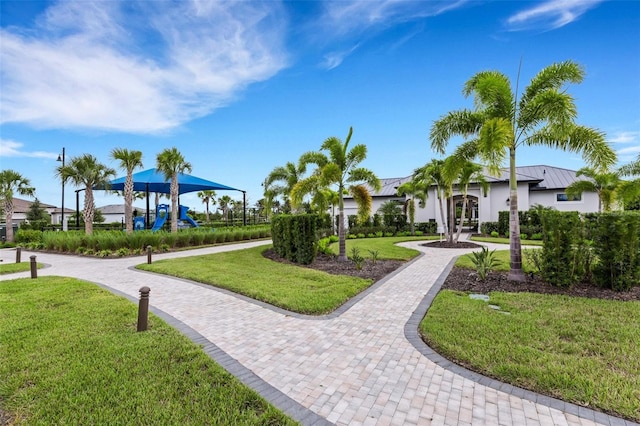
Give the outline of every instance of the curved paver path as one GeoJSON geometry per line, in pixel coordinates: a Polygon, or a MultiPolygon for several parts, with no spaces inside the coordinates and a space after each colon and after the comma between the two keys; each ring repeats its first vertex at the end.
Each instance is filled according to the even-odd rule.
{"type": "MultiPolygon", "coordinates": [[[[289,313],[229,293],[186,281],[133,270],[131,266],[144,262],[146,258],[96,259],[38,253],[38,261],[52,266],[38,271],[39,275],[64,275],[95,282],[137,299],[140,286],[147,285],[151,288],[150,302],[153,307],[171,316],[187,326],[182,328],[234,373],[264,395],[269,400],[305,424],[457,425],[470,424],[513,425],[565,425],[634,424],[619,419],[499,383],[439,360],[410,330],[427,308],[426,295],[454,257],[469,250],[430,249],[413,242],[402,244],[420,250],[424,254],[365,293],[347,309],[326,317],[311,317],[289,313]]],[[[154,259],[189,256],[237,249],[267,242],[240,244],[158,255],[154,259]]],[[[11,261],[16,252],[1,251],[4,262],[11,261]]],[[[0,279],[15,278],[17,273],[0,279]]]]}

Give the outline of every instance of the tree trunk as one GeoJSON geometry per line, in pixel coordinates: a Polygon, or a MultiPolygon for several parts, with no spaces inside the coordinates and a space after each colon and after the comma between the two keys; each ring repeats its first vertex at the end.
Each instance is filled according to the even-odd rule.
{"type": "Polygon", "coordinates": [[[415,236],[415,202],[413,198],[409,199],[408,213],[410,221],[410,231],[412,236],[415,236]]]}
{"type": "Polygon", "coordinates": [[[125,205],[125,225],[127,234],[133,234],[133,220],[132,218],[133,214],[132,210],[133,196],[133,188],[134,188],[132,176],[132,172],[128,171],[124,189],[125,205]]]}
{"type": "Polygon", "coordinates": [[[14,207],[12,197],[6,199],[4,203],[4,207],[6,227],[6,242],[14,242],[15,237],[13,231],[13,226],[12,219],[14,211],[14,207]]]}
{"type": "Polygon", "coordinates": [[[437,195],[439,202],[443,232],[446,235],[448,235],[448,228],[444,212],[443,200],[444,194],[441,194],[440,188],[436,188],[437,194],[437,195]]]}
{"type": "Polygon", "coordinates": [[[517,200],[518,196],[517,189],[517,182],[515,168],[515,146],[510,149],[510,271],[508,276],[508,280],[520,282],[525,281],[525,276],[522,269],[522,259],[519,221],[517,200]]]}
{"type": "Polygon", "coordinates": [[[178,229],[178,214],[179,216],[178,207],[178,183],[177,174],[173,174],[170,185],[171,201],[171,233],[177,233],[178,229]]]}
{"type": "Polygon", "coordinates": [[[468,199],[466,193],[463,197],[463,203],[460,221],[459,227],[458,227],[455,239],[456,244],[459,240],[459,239],[464,222],[468,199]]]}
{"type": "Polygon", "coordinates": [[[339,185],[339,222],[338,226],[339,246],[339,252],[338,261],[347,261],[346,248],[346,240],[344,224],[344,210],[343,189],[343,185],[339,185]]]}
{"type": "Polygon", "coordinates": [[[207,197],[206,206],[206,222],[208,223],[210,222],[209,209],[209,201],[207,197]]]}
{"type": "Polygon", "coordinates": [[[87,186],[85,190],[83,216],[85,223],[85,233],[90,236],[93,232],[93,220],[95,207],[94,202],[93,194],[91,186],[87,186]]]}
{"type": "Polygon", "coordinates": [[[455,207],[453,194],[452,192],[449,198],[449,203],[448,226],[448,233],[447,240],[449,243],[453,243],[455,226],[455,207]]]}

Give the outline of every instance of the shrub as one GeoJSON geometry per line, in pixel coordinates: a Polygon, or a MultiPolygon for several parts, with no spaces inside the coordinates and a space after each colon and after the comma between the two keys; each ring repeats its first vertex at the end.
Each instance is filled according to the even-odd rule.
{"type": "Polygon", "coordinates": [[[560,287],[570,287],[583,277],[579,260],[579,252],[577,248],[580,242],[582,234],[582,224],[578,212],[568,212],[546,211],[542,215],[543,229],[542,267],[541,272],[544,279],[550,284],[560,287]]]}
{"type": "Polygon", "coordinates": [[[596,219],[595,226],[591,231],[594,239],[594,250],[599,260],[593,271],[595,280],[599,286],[621,291],[625,291],[634,286],[640,285],[640,212],[627,212],[603,213],[596,219]]]}
{"type": "Polygon", "coordinates": [[[495,250],[489,251],[487,247],[482,247],[481,251],[471,253],[471,260],[475,267],[477,273],[480,280],[484,281],[491,270],[500,263],[499,260],[494,257],[495,250]]]}
{"type": "Polygon", "coordinates": [[[317,226],[318,220],[316,215],[305,214],[303,215],[278,215],[272,222],[272,232],[274,244],[274,248],[279,255],[293,262],[304,264],[311,264],[315,258],[317,247],[317,226]]]}
{"type": "Polygon", "coordinates": [[[484,235],[492,235],[494,231],[495,232],[499,235],[498,230],[498,222],[483,222],[480,227],[480,232],[484,235]]]}
{"type": "Polygon", "coordinates": [[[351,252],[351,256],[350,256],[352,260],[355,264],[357,270],[361,270],[365,259],[360,255],[360,251],[358,247],[352,247],[351,252]]]}
{"type": "Polygon", "coordinates": [[[349,239],[356,239],[357,237],[357,235],[353,234],[348,234],[347,237],[349,239]]]}
{"type": "Polygon", "coordinates": [[[418,230],[416,231],[415,232],[415,236],[423,236],[423,232],[418,230]]]}
{"type": "Polygon", "coordinates": [[[524,233],[521,233],[520,235],[520,239],[523,240],[524,240],[528,239],[528,235],[524,233]]]}
{"type": "Polygon", "coordinates": [[[497,238],[498,236],[499,238],[499,233],[497,231],[493,231],[490,233],[491,237],[497,238]]]}
{"type": "Polygon", "coordinates": [[[357,236],[357,238],[365,238],[365,234],[363,233],[358,233],[357,236]]]}
{"type": "Polygon", "coordinates": [[[531,235],[530,239],[533,240],[542,240],[543,238],[543,234],[541,233],[535,233],[531,235]]]}
{"type": "Polygon", "coordinates": [[[318,241],[318,251],[325,254],[329,255],[333,254],[332,253],[330,246],[331,243],[329,238],[323,238],[318,241]]]}
{"type": "Polygon", "coordinates": [[[43,232],[39,230],[25,229],[19,228],[15,235],[15,242],[19,244],[38,243],[43,241],[43,232]]]}
{"type": "Polygon", "coordinates": [[[373,266],[374,264],[375,266],[379,258],[379,250],[368,250],[368,251],[370,255],[373,266]]]}
{"type": "Polygon", "coordinates": [[[509,232],[510,226],[510,219],[509,221],[510,212],[508,211],[500,211],[499,213],[498,228],[497,230],[500,235],[505,235],[509,232]]]}

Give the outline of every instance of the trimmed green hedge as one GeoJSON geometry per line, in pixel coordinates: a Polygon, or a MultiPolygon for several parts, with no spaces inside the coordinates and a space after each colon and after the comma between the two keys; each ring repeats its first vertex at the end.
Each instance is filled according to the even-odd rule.
{"type": "Polygon", "coordinates": [[[314,261],[317,253],[317,228],[319,221],[318,216],[313,214],[304,214],[300,215],[279,215],[273,218],[271,225],[272,233],[273,247],[277,254],[282,257],[299,264],[309,264],[314,261]]]}

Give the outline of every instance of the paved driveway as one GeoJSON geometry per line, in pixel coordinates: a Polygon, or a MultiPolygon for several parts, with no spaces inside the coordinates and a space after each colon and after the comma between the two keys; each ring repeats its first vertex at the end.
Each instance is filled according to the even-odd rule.
{"type": "MultiPolygon", "coordinates": [[[[415,325],[423,315],[436,288],[425,298],[452,259],[469,250],[429,249],[413,242],[402,244],[420,250],[423,255],[370,289],[349,305],[327,317],[311,317],[290,313],[222,291],[186,281],[133,270],[132,266],[147,261],[144,257],[120,259],[92,259],[73,256],[37,253],[38,261],[52,266],[38,271],[39,275],[64,275],[95,282],[136,299],[139,288],[147,284],[151,289],[150,302],[157,312],[203,346],[220,363],[275,404],[305,424],[378,425],[461,425],[468,424],[507,425],[565,425],[632,424],[619,419],[499,383],[450,364],[429,350],[417,337],[415,325]]],[[[154,259],[180,257],[231,250],[264,244],[269,242],[251,242],[154,256],[154,259]]],[[[1,250],[0,255],[6,263],[15,260],[15,251],[1,250]]],[[[23,259],[28,259],[31,253],[23,252],[23,259]]],[[[0,277],[3,281],[18,275],[0,277]]]]}

